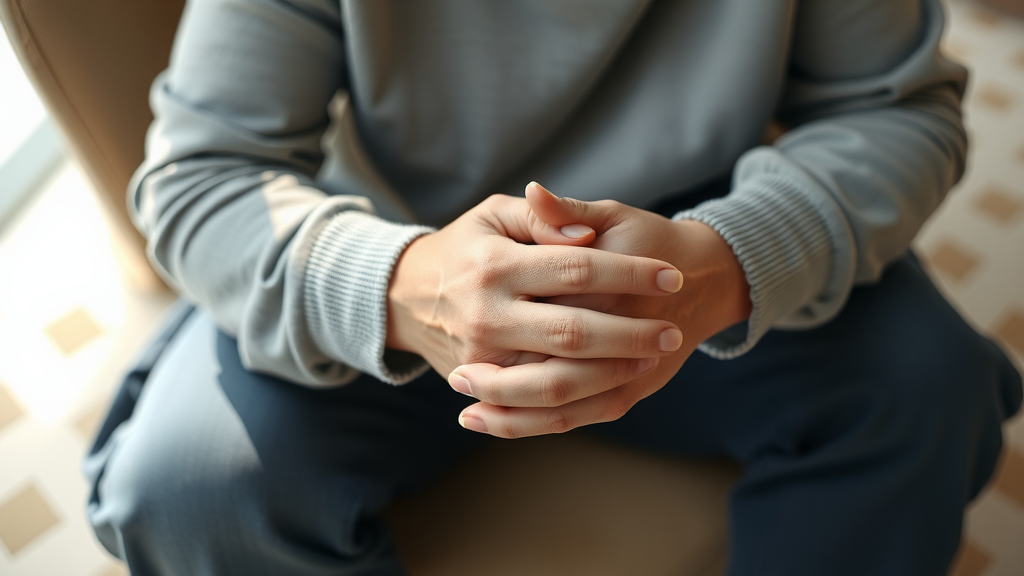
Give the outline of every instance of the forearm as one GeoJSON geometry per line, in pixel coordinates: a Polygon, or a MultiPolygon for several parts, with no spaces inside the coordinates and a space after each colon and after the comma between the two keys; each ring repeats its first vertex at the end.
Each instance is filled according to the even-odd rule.
{"type": "Polygon", "coordinates": [[[354,197],[329,197],[299,175],[233,159],[182,160],[171,173],[158,171],[145,180],[136,216],[148,238],[153,264],[185,295],[205,308],[224,330],[236,337],[241,358],[248,369],[271,373],[299,383],[318,386],[343,384],[363,370],[387,379],[400,379],[400,374],[388,375],[380,360],[383,356],[383,296],[391,265],[404,239],[422,233],[419,228],[389,224],[366,213],[369,204],[354,197]],[[338,322],[352,322],[369,319],[357,331],[337,328],[338,322]]]}

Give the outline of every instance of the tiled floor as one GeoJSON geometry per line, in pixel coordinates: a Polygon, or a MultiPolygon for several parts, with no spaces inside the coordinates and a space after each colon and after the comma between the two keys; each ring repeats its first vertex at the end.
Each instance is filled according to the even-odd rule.
{"type": "MultiPolygon", "coordinates": [[[[171,296],[134,291],[119,275],[99,210],[77,172],[68,165],[55,174],[42,193],[0,235],[0,575],[116,576],[124,571],[95,544],[82,513],[87,491],[78,466],[89,439],[98,423],[117,376],[158,321],[171,296]]],[[[1024,22],[1001,17],[967,3],[953,0],[947,50],[970,64],[974,72],[966,109],[973,142],[969,173],[915,241],[942,289],[978,329],[999,339],[1024,367],[1024,22]]],[[[957,576],[1007,576],[1024,574],[1024,419],[1019,417],[1007,426],[1008,445],[998,477],[968,512],[965,546],[954,570],[957,576]]]]}

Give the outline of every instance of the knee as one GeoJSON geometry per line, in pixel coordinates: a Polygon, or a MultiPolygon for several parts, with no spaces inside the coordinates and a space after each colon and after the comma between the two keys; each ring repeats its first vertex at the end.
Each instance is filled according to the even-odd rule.
{"type": "Polygon", "coordinates": [[[1007,392],[1016,374],[1004,355],[991,343],[957,318],[939,330],[926,326],[906,327],[878,340],[880,345],[869,364],[872,375],[867,377],[871,419],[878,429],[892,431],[886,442],[898,442],[914,450],[936,450],[996,455],[1001,445],[1001,421],[1007,417],[1007,392]]]}
{"type": "Polygon", "coordinates": [[[90,515],[98,532],[103,529],[116,535],[130,557],[132,548],[145,549],[147,554],[163,555],[175,548],[185,549],[201,542],[207,547],[237,536],[233,524],[250,523],[248,530],[257,530],[264,502],[260,490],[263,474],[254,455],[219,446],[213,441],[200,449],[187,439],[190,434],[155,442],[141,434],[130,438],[112,454],[97,486],[96,511],[90,515]]]}
{"type": "Polygon", "coordinates": [[[274,542],[316,542],[318,547],[334,551],[336,560],[364,558],[387,545],[386,533],[371,507],[373,499],[357,482],[315,476],[312,470],[299,470],[267,463],[250,443],[226,440],[232,436],[211,431],[182,430],[170,439],[151,430],[132,430],[131,438],[112,454],[97,488],[96,504],[90,506],[90,519],[100,539],[115,554],[133,563],[156,564],[173,568],[173,573],[197,573],[199,565],[244,559],[254,563],[277,561],[293,553],[303,555],[302,547],[275,548],[274,542]]]}
{"type": "MultiPolygon", "coordinates": [[[[199,316],[172,344],[150,376],[130,418],[87,463],[95,485],[88,514],[99,538],[109,550],[135,564],[144,563],[139,573],[154,572],[144,566],[151,561],[169,567],[157,572],[190,573],[210,572],[208,563],[246,558],[250,563],[291,560],[309,551],[299,546],[273,547],[283,542],[315,542],[319,549],[332,549],[338,558],[363,558],[371,547],[384,539],[367,536],[366,521],[387,494],[372,494],[374,485],[348,469],[357,467],[347,455],[327,459],[316,434],[320,429],[304,417],[310,413],[303,398],[295,398],[289,389],[241,369],[235,348],[222,340],[212,323],[199,316]]],[[[236,566],[232,572],[250,572],[236,566]]]]}
{"type": "Polygon", "coordinates": [[[859,319],[852,322],[866,336],[856,344],[855,362],[861,362],[874,383],[870,391],[882,404],[894,404],[904,416],[940,421],[951,427],[983,418],[993,419],[998,423],[1017,408],[1020,392],[1019,375],[1001,351],[991,342],[976,332],[937,291],[919,269],[901,261],[889,268],[881,286],[863,292],[856,303],[851,300],[859,319]]]}
{"type": "Polygon", "coordinates": [[[961,322],[941,330],[918,329],[910,332],[908,340],[899,346],[892,346],[879,373],[881,392],[903,407],[902,413],[913,414],[921,411],[921,416],[932,416],[950,425],[965,421],[968,416],[983,416],[990,411],[992,417],[999,417],[999,410],[993,410],[1001,401],[1000,389],[1006,376],[1006,359],[993,344],[961,322]]]}

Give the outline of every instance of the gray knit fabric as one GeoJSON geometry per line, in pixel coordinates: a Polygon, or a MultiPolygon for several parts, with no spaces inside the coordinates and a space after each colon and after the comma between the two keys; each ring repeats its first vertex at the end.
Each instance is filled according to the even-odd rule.
{"type": "Polygon", "coordinates": [[[332,357],[345,358],[347,364],[355,369],[377,375],[381,379],[398,384],[407,382],[422,374],[428,367],[418,356],[391,351],[385,362],[386,295],[391,271],[395,261],[407,244],[417,237],[430,232],[430,227],[394,224],[359,211],[346,211],[335,216],[320,234],[310,253],[306,267],[305,312],[311,332],[319,348],[332,357]]]}
{"type": "Polygon", "coordinates": [[[746,325],[711,338],[700,348],[719,359],[742,354],[770,328],[805,328],[826,322],[840,310],[854,285],[872,281],[901,253],[962,172],[967,143],[959,112],[967,73],[938,52],[943,19],[938,0],[697,0],[677,3],[642,0],[421,0],[401,3],[336,0],[194,0],[188,4],[169,68],[155,81],[151,96],[155,119],[147,143],[147,157],[129,189],[129,202],[156,266],[182,292],[208,309],[224,330],[235,335],[245,366],[315,387],[343,384],[361,370],[390,383],[406,382],[426,368],[418,357],[386,350],[386,290],[393,265],[411,239],[449,222],[493,192],[517,194],[533,179],[561,195],[587,200],[610,198],[643,207],[733,170],[733,193],[676,217],[704,221],[720,232],[738,255],[752,289],[753,313],[746,325]],[[794,128],[771,147],[759,147],[761,134],[774,116],[794,128]]]}

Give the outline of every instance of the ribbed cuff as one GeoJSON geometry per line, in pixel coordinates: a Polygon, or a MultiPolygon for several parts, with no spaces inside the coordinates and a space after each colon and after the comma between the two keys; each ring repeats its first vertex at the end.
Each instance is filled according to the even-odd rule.
{"type": "Polygon", "coordinates": [[[826,287],[832,268],[833,244],[825,220],[812,199],[791,180],[775,174],[758,176],[744,182],[728,196],[702,204],[691,210],[677,214],[675,220],[696,220],[711,226],[727,241],[740,261],[751,289],[752,312],[744,330],[732,329],[721,332],[700,345],[699,349],[715,358],[730,359],[747,352],[772,326],[814,300],[826,287]]]}
{"type": "Polygon", "coordinates": [[[304,294],[304,309],[309,330],[316,345],[327,355],[360,371],[392,384],[404,384],[423,374],[429,367],[421,357],[409,353],[385,350],[387,311],[387,291],[392,270],[397,260],[408,244],[417,237],[432,232],[429,227],[394,224],[362,211],[348,210],[335,215],[320,232],[310,251],[306,267],[304,294]]]}

